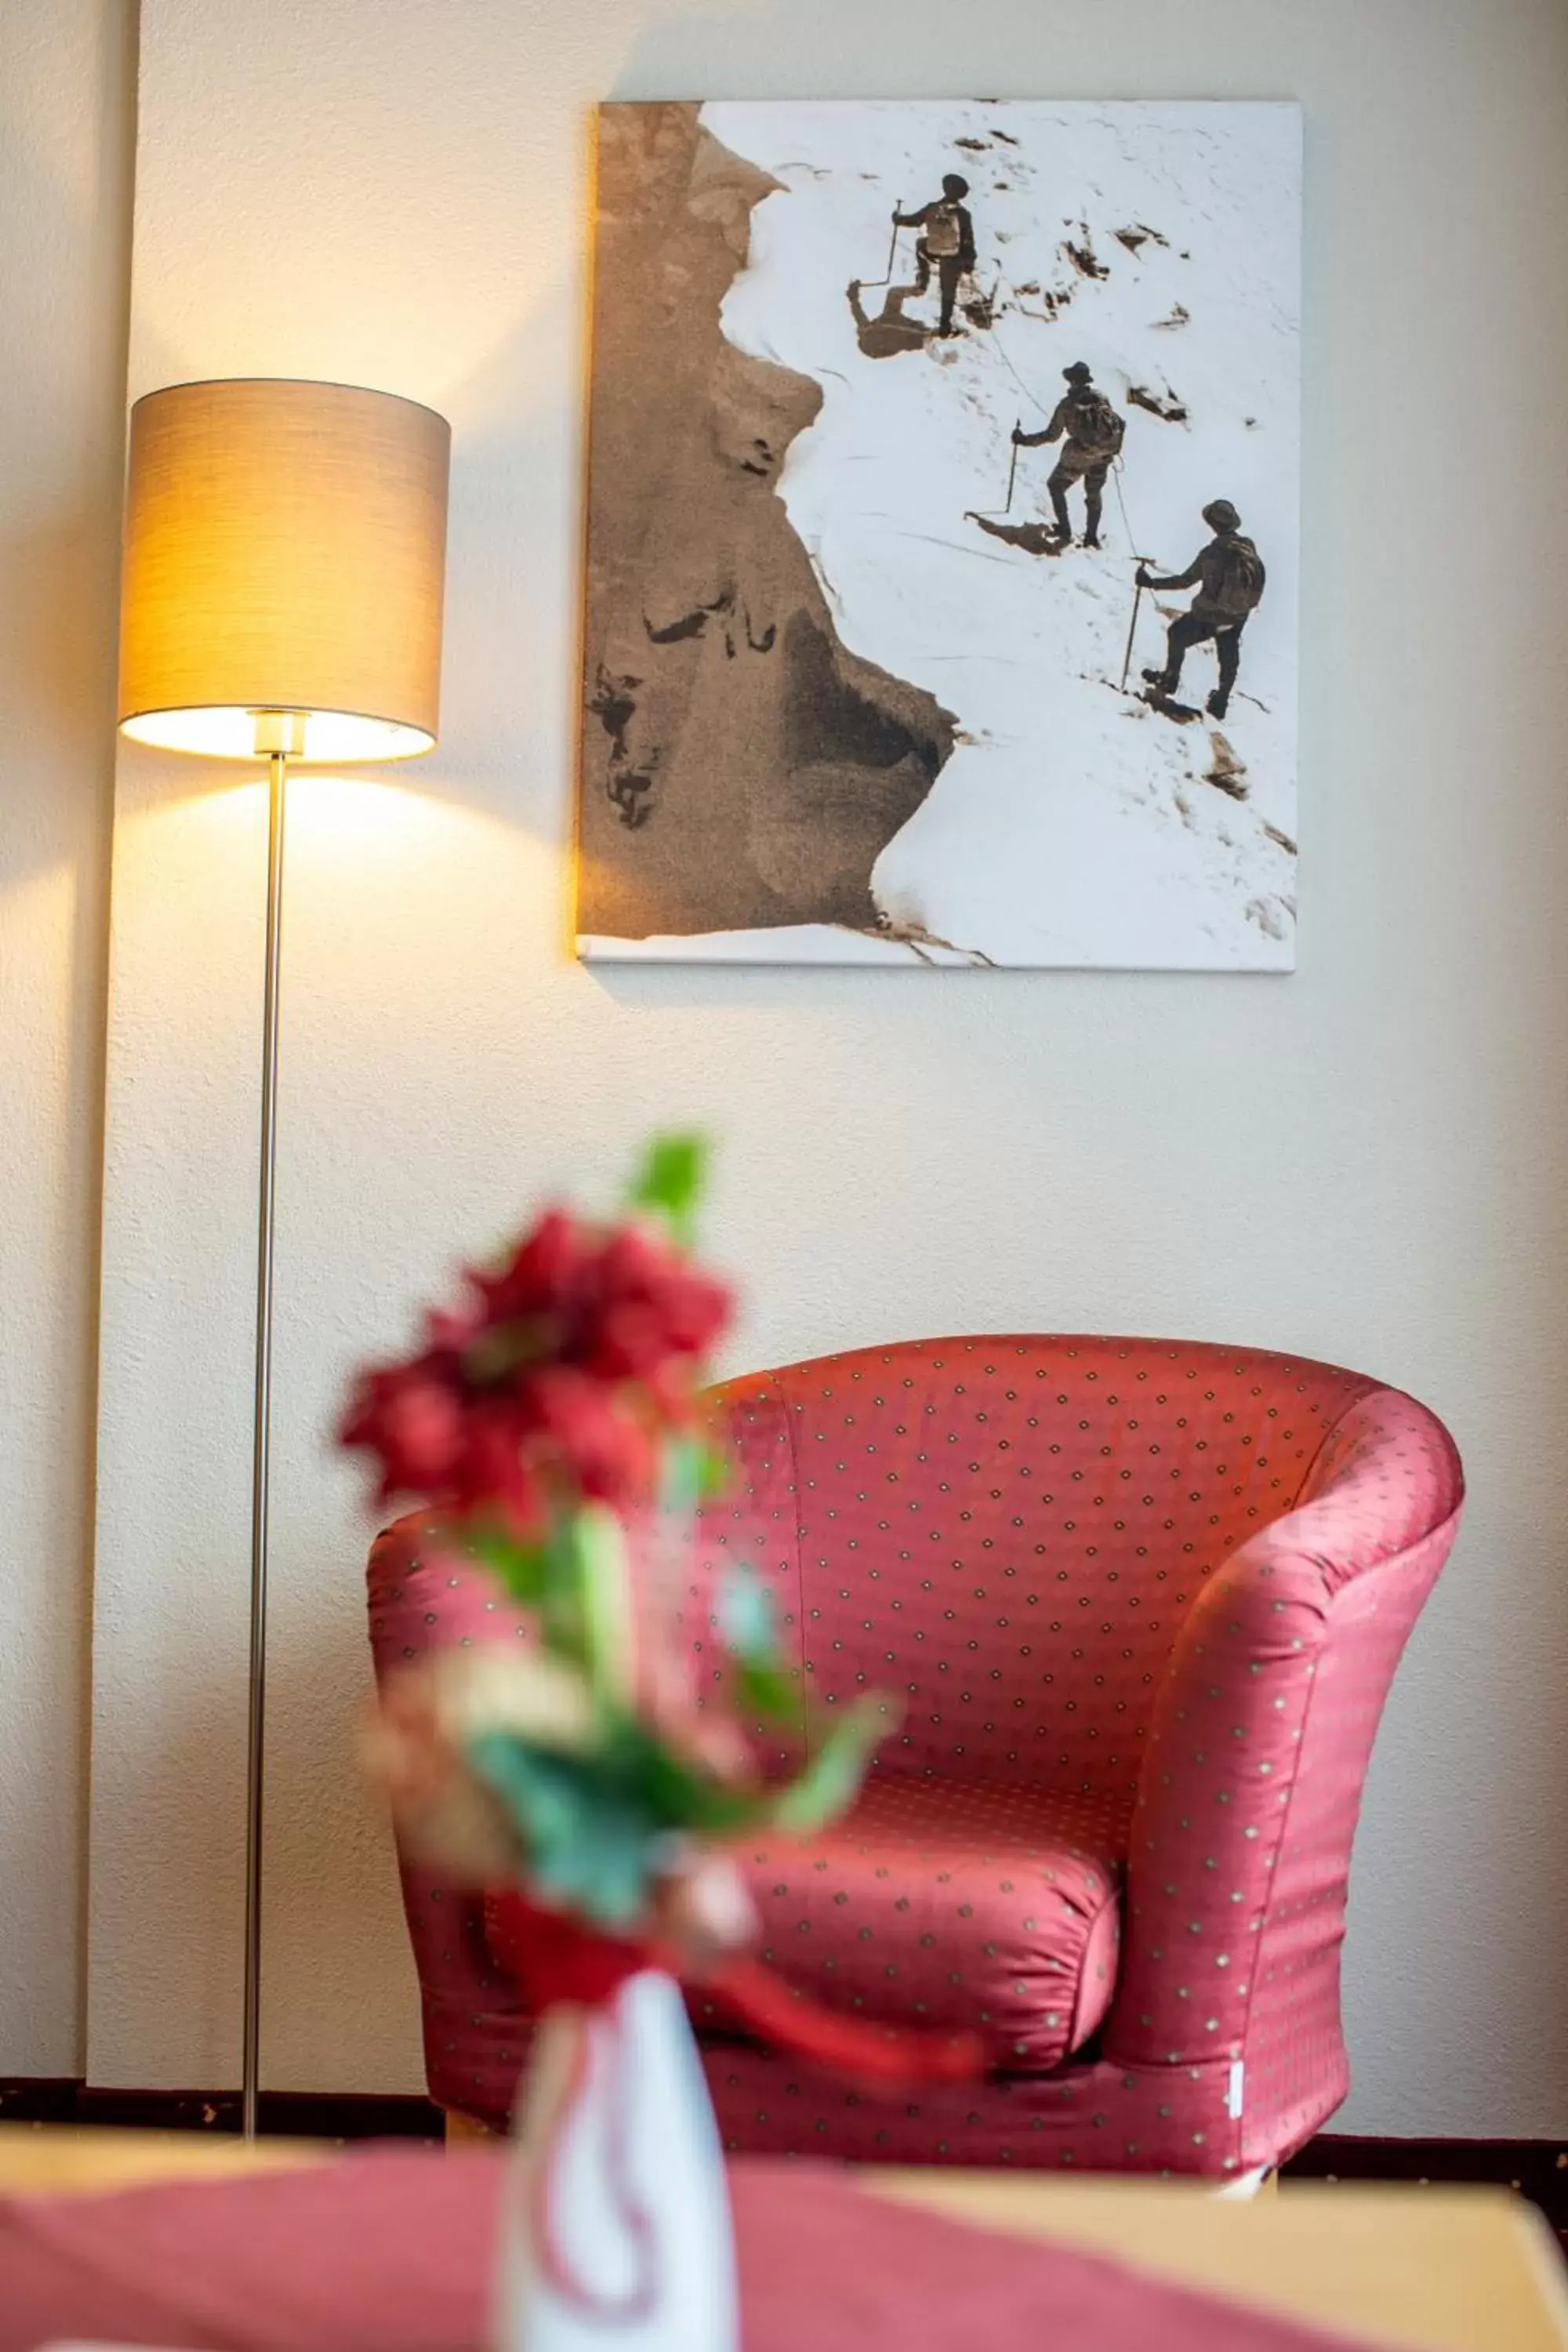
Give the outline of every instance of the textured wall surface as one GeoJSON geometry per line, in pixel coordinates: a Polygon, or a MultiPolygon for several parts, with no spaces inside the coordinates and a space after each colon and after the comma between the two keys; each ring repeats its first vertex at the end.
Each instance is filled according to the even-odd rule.
{"type": "MultiPolygon", "coordinates": [[[[1358,2083],[1345,2124],[1378,2132],[1531,2133],[1568,2126],[1568,1858],[1559,1796],[1568,1709],[1563,1464],[1568,848],[1560,772],[1568,709],[1568,339],[1559,247],[1568,208],[1568,20],[1555,0],[1128,0],[1096,12],[1050,0],[975,0],[963,11],[875,0],[145,0],[131,386],[247,370],[342,377],[432,401],[456,427],[444,741],[417,772],[300,786],[289,852],[279,1241],[279,1437],[266,2017],[272,2084],[366,2090],[418,2084],[414,1996],[385,1840],[353,1790],[351,1719],[364,1683],[358,1498],[321,1442],[346,1366],[403,1331],[407,1303],[548,1181],[615,1173],[654,1118],[700,1118],[725,1142],[713,1239],[751,1293],[735,1365],[944,1328],[1132,1328],[1240,1339],[1330,1357],[1411,1387],[1452,1422],[1474,1482],[1469,1528],[1402,1672],[1373,1769],[1352,1896],[1347,2009],[1358,2083]],[[1302,969],[1280,979],[576,968],[563,957],[576,623],[587,105],[599,96],[926,93],[1300,97],[1308,111],[1302,969]]],[[[100,2082],[212,2083],[236,2066],[243,1756],[247,1366],[262,873],[259,793],[226,772],[127,754],[118,775],[96,1652],[89,2060],[100,2082]]]]}
{"type": "Polygon", "coordinates": [[[4,1529],[0,1651],[0,2074],[70,2074],[80,2059],[80,1935],[98,1171],[112,749],[111,658],[118,533],[133,63],[124,0],[9,0],[0,14],[0,1525],[4,1529]]]}

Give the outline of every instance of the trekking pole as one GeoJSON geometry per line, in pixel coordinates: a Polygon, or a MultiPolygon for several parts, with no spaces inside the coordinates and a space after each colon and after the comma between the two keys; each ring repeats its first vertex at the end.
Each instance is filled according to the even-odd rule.
{"type": "MultiPolygon", "coordinates": [[[[1134,549],[1134,562],[1141,566],[1148,560],[1136,553],[1121,478],[1124,467],[1120,453],[1112,465],[1111,476],[1116,493],[1124,531],[1131,549],[1134,549]]],[[[1126,691],[1142,592],[1142,583],[1135,583],[1134,602],[1131,617],[1121,681],[1121,689],[1126,691]]]]}
{"type": "Polygon", "coordinates": [[[1134,601],[1126,644],[1121,679],[1121,690],[1126,691],[1133,651],[1135,633],[1142,592],[1142,583],[1136,581],[1134,601]]]}
{"type": "Polygon", "coordinates": [[[892,281],[898,238],[900,232],[897,216],[901,210],[901,198],[896,203],[894,210],[895,215],[890,238],[889,257],[886,274],[882,279],[871,281],[862,281],[865,285],[872,287],[890,285],[892,281]]]}
{"type": "Polygon", "coordinates": [[[1130,550],[1135,549],[1135,540],[1132,532],[1121,484],[1121,476],[1123,469],[1123,461],[1119,453],[1113,463],[1111,476],[1116,493],[1122,523],[1130,550]]]}
{"type": "MultiPolygon", "coordinates": [[[[1003,512],[1005,517],[1010,510],[1013,499],[1019,448],[1019,442],[1015,437],[1012,444],[1006,499],[1003,512]]],[[[1015,435],[1021,427],[1021,418],[1017,418],[1015,426],[1015,435]]]]}

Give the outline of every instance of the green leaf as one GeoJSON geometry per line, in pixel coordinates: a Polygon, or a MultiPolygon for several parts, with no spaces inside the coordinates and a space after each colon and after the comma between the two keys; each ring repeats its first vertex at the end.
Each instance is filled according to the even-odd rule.
{"type": "Polygon", "coordinates": [[[565,1539],[569,1549],[589,1681],[600,1703],[613,1702],[628,1688],[633,1672],[634,1639],[633,1606],[624,1528],[618,1517],[605,1506],[592,1506],[574,1510],[566,1525],[565,1539]]]}
{"type": "Polygon", "coordinates": [[[468,1531],[468,1541],[474,1555],[495,1574],[509,1594],[521,1604],[534,1608],[542,1606],[549,1583],[549,1558],[544,1545],[525,1543],[495,1528],[481,1528],[468,1531]]]}
{"type": "Polygon", "coordinates": [[[576,1525],[578,1513],[565,1512],[553,1518],[542,1549],[542,1577],[537,1605],[545,1647],[587,1672],[590,1641],[586,1619],[586,1596],[576,1525]]]}
{"type": "MultiPolygon", "coordinates": [[[[605,1928],[623,1932],[643,1917],[656,1869],[664,1863],[672,1832],[723,1841],[766,1823],[791,1834],[808,1833],[846,1808],[858,1787],[869,1755],[894,1718],[884,1701],[859,1699],[829,1722],[812,1759],[788,1789],[725,1780],[689,1760],[628,1707],[610,1697],[602,1708],[596,1746],[591,1753],[564,1755],[503,1730],[482,1733],[467,1745],[471,1768],[503,1804],[525,1847],[529,1880],[542,1894],[605,1928]]],[[[798,1693],[781,1669],[742,1664],[742,1671],[776,1678],[769,1686],[751,1685],[754,1703],[763,1696],[798,1715],[798,1693]]]]}
{"type": "Polygon", "coordinates": [[[762,1816],[758,1802],[764,1791],[724,1782],[688,1763],[638,1717],[624,1712],[606,1724],[598,1752],[599,1767],[613,1784],[634,1790],[659,1829],[720,1836],[748,1826],[762,1816]]]}
{"type": "Polygon", "coordinates": [[[724,1490],[730,1480],[731,1466],[725,1454],[698,1438],[676,1437],[666,1442],[660,1497],[661,1507],[672,1515],[686,1516],[695,1511],[701,1502],[724,1490]]]}
{"type": "Polygon", "coordinates": [[[858,1791],[871,1754],[890,1726],[891,1715],[885,1702],[868,1698],[858,1701],[832,1722],[799,1777],[774,1797],[771,1817],[776,1826],[795,1836],[814,1830],[844,1811],[858,1791]]]}
{"type": "Polygon", "coordinates": [[[803,1712],[803,1696],[797,1678],[786,1669],[771,1662],[741,1658],[735,1660],[733,1671],[734,1694],[739,1712],[770,1724],[798,1723],[803,1712]]]}
{"type": "Polygon", "coordinates": [[[662,1452],[659,1499],[660,1510],[672,1518],[689,1520],[703,1496],[702,1446],[697,1441],[680,1436],[667,1440],[662,1452]]]}
{"type": "Polygon", "coordinates": [[[530,1881],[543,1894],[605,1927],[623,1930],[635,1923],[644,1910],[661,1827],[634,1788],[606,1780],[593,1760],[565,1758],[539,1749],[511,1734],[487,1732],[468,1743],[468,1755],[472,1768],[500,1799],[521,1834],[527,1851],[530,1881]]]}
{"type": "Polygon", "coordinates": [[[697,1448],[700,1456],[699,1473],[701,1499],[709,1499],[724,1492],[729,1486],[733,1472],[733,1463],[723,1451],[711,1445],[699,1444],[697,1448]]]}
{"type": "Polygon", "coordinates": [[[655,1137],[627,1197],[631,1207],[662,1218],[678,1242],[688,1246],[693,1238],[696,1214],[703,1188],[708,1148],[704,1137],[688,1133],[655,1137]]]}
{"type": "Polygon", "coordinates": [[[729,1655],[732,1692],[740,1712],[764,1723],[799,1726],[803,1711],[803,1697],[797,1673],[784,1663],[777,1648],[773,1598],[770,1590],[749,1567],[736,1566],[724,1574],[716,1601],[720,1636],[729,1655]]]}

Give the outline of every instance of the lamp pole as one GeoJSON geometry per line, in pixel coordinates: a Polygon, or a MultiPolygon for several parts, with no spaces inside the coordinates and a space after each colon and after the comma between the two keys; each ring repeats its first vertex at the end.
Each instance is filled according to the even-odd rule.
{"type": "Polygon", "coordinates": [[[132,410],[122,567],[118,724],[132,740],[172,751],[266,763],[268,813],[256,1277],[240,2123],[248,2140],[259,2123],[272,1328],[277,1124],[286,800],[292,770],[309,759],[347,763],[407,759],[432,748],[437,736],[450,428],[432,409],[388,393],[312,380],[259,376],[182,383],[143,394],[132,410]],[[332,581],[330,607],[318,591],[332,581]]]}
{"type": "Polygon", "coordinates": [[[289,754],[303,750],[304,719],[294,713],[256,713],[256,750],[268,763],[268,815],[262,1044],[253,1433],[241,2129],[247,2141],[257,2137],[259,2086],[262,1904],[273,1274],[276,1180],[276,1126],[283,868],[289,754]]]}

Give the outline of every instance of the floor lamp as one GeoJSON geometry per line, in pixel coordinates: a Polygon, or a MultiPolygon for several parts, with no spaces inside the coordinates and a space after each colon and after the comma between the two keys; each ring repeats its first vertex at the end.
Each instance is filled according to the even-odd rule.
{"type": "Polygon", "coordinates": [[[136,741],[177,751],[268,762],[269,806],[263,999],[252,1476],[242,2129],[254,2137],[258,2121],[268,1528],[271,1321],[283,862],[290,767],[405,759],[432,748],[437,729],[449,428],[431,409],[383,393],[309,380],[243,379],[179,384],[147,395],[132,409],[122,583],[118,724],[136,741]]]}

